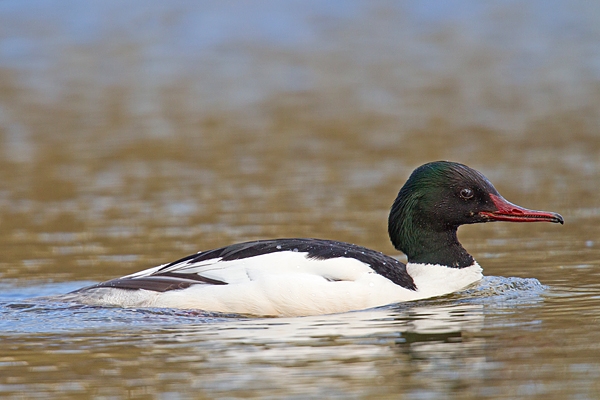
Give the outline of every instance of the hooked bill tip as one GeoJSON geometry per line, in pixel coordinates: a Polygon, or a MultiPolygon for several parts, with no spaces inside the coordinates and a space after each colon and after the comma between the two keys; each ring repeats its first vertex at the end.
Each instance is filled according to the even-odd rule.
{"type": "Polygon", "coordinates": [[[524,222],[550,222],[564,224],[564,219],[560,214],[551,212],[532,210],[521,207],[509,202],[499,195],[489,194],[497,209],[498,210],[491,212],[483,212],[482,214],[495,221],[524,222]]]}

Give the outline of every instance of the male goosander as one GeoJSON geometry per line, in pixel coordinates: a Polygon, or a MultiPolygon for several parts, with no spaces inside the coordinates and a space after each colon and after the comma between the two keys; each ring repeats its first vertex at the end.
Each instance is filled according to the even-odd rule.
{"type": "Polygon", "coordinates": [[[452,293],[482,279],[482,269],[456,238],[459,225],[494,221],[535,222],[545,221],[564,224],[563,217],[557,213],[529,210],[508,202],[481,173],[459,163],[439,161],[425,164],[415,169],[398,194],[391,208],[388,223],[389,236],[395,248],[407,254],[407,265],[379,252],[352,244],[329,240],[292,238],[245,242],[191,255],[174,262],[80,289],[63,297],[68,300],[86,304],[131,307],[162,307],[265,316],[303,316],[343,312],[432,297],[452,293]]]}

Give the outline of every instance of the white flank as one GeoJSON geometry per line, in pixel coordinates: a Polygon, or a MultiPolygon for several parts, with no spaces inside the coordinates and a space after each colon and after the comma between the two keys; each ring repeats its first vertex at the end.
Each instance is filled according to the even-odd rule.
{"type": "MultiPolygon", "coordinates": [[[[352,258],[335,258],[323,260],[307,259],[306,253],[283,251],[238,260],[224,261],[217,259],[195,263],[183,262],[168,269],[173,273],[181,273],[183,279],[194,274],[228,283],[224,285],[196,284],[184,289],[161,292],[107,288],[90,289],[68,295],[68,300],[91,304],[130,307],[160,307],[203,310],[218,312],[278,316],[300,316],[335,313],[370,308],[398,302],[420,299],[452,293],[482,278],[481,269],[477,263],[467,268],[458,269],[437,265],[407,264],[407,270],[418,288],[415,292],[399,286],[377,273],[366,264],[352,258]]],[[[127,276],[133,279],[154,274],[161,267],[156,267],[127,276]]]]}

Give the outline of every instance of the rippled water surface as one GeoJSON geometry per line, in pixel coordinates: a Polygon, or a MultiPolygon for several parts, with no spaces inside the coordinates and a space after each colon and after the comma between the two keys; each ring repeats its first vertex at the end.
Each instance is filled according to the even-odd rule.
{"type": "MultiPolygon", "coordinates": [[[[27,390],[37,393],[60,392],[73,394],[92,393],[96,396],[179,393],[183,388],[202,390],[208,397],[265,396],[358,397],[399,393],[436,397],[455,391],[456,385],[467,385],[456,393],[480,395],[471,385],[479,385],[506,368],[502,363],[487,364],[488,346],[496,346],[497,339],[488,337],[490,332],[506,330],[507,325],[516,325],[532,334],[541,332],[541,321],[524,321],[518,314],[541,305],[545,288],[535,279],[486,277],[479,285],[442,300],[430,300],[335,315],[295,318],[246,319],[223,315],[210,315],[187,311],[87,307],[35,302],[23,299],[32,289],[16,294],[8,290],[1,300],[3,321],[0,327],[11,354],[22,354],[5,363],[14,378],[2,387],[6,394],[18,394],[24,389],[17,376],[28,376],[31,382],[27,390]],[[437,382],[430,383],[433,373],[437,382]]],[[[49,293],[60,292],[74,286],[62,284],[44,288],[49,293]]],[[[492,380],[486,390],[503,391],[492,380]]]]}
{"type": "Polygon", "coordinates": [[[600,74],[600,8],[592,2],[360,2],[147,2],[124,5],[119,1],[6,1],[0,7],[0,398],[405,398],[409,399],[486,398],[600,399],[600,74]],[[352,242],[397,256],[386,235],[387,212],[398,190],[414,167],[439,158],[459,161],[481,170],[508,200],[526,207],[560,212],[566,225],[498,223],[461,227],[460,240],[484,268],[485,280],[452,296],[336,315],[263,319],[177,310],[100,308],[30,299],[62,293],[179,258],[190,253],[245,240],[278,237],[318,237],[352,242]]]}

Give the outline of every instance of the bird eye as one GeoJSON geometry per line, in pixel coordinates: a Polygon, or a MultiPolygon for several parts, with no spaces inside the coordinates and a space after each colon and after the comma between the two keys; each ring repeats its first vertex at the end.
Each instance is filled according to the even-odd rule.
{"type": "Polygon", "coordinates": [[[460,196],[464,199],[468,199],[472,198],[474,194],[472,189],[467,188],[465,188],[460,191],[460,196]]]}

